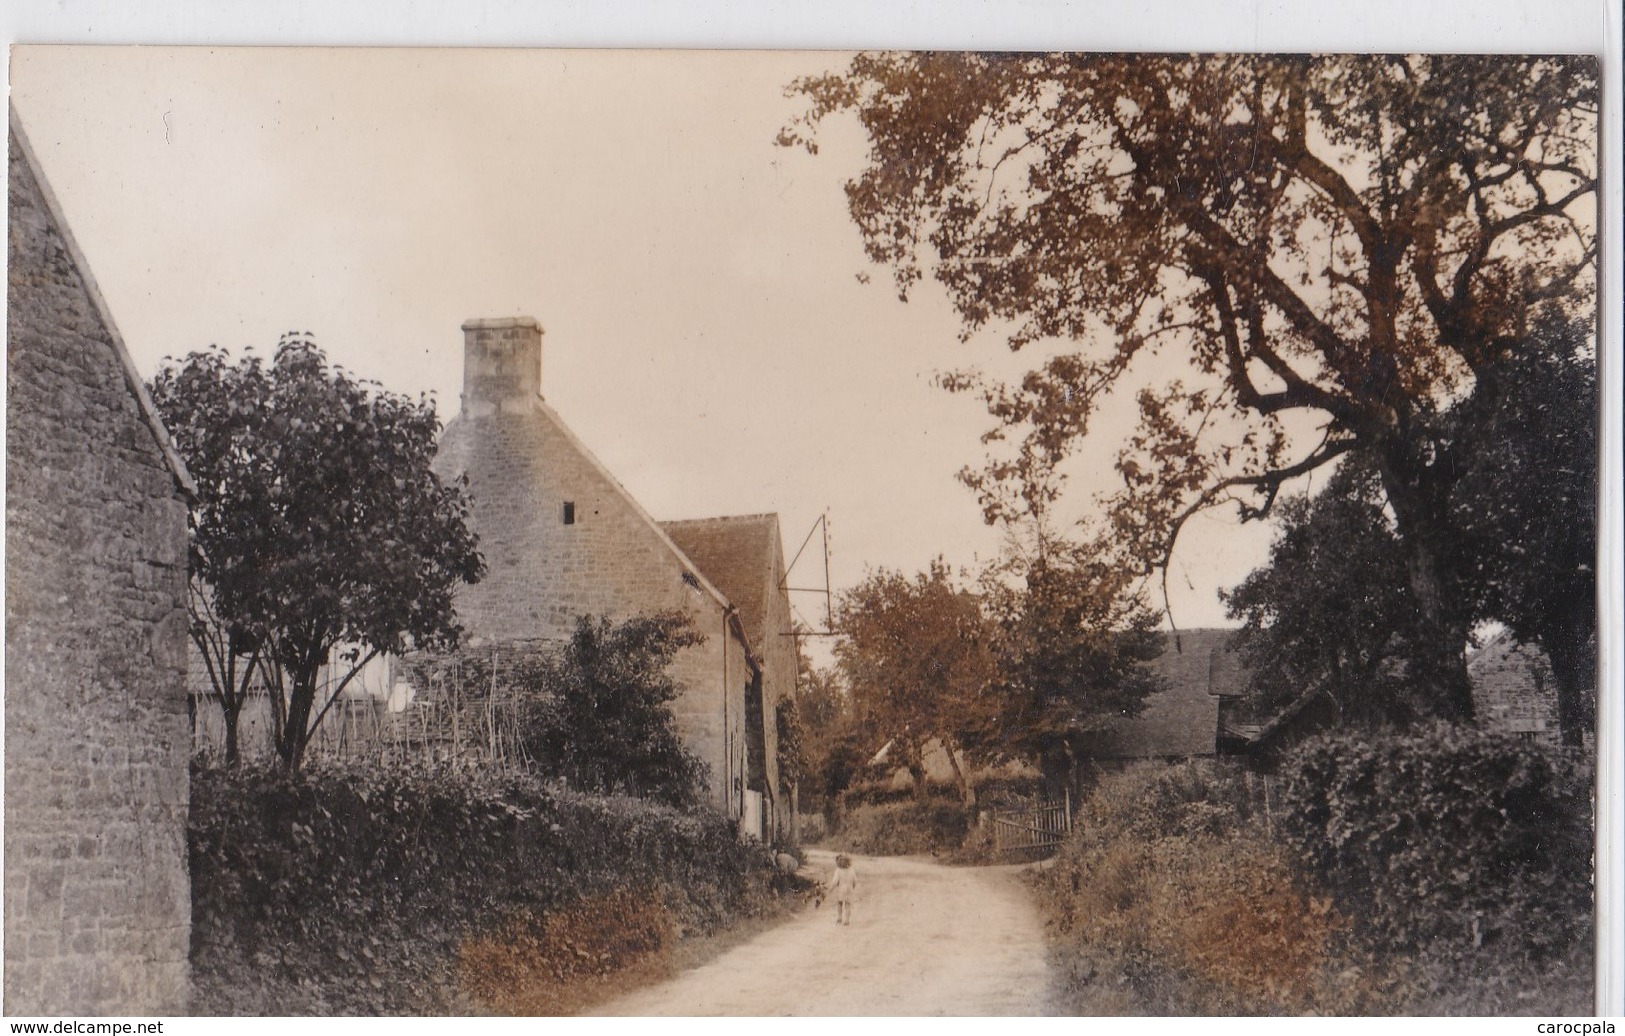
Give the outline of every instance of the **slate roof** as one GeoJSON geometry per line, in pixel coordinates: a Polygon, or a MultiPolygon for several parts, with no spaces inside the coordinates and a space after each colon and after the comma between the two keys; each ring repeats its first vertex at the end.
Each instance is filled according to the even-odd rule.
{"type": "Polygon", "coordinates": [[[1147,665],[1165,683],[1165,689],[1148,697],[1140,715],[1117,719],[1098,737],[1093,751],[1098,758],[1119,760],[1210,756],[1216,753],[1219,699],[1244,695],[1250,676],[1237,653],[1228,650],[1235,631],[1224,629],[1195,629],[1166,634],[1165,652],[1147,665]]]}
{"type": "Polygon", "coordinates": [[[660,522],[660,527],[678,548],[713,585],[736,607],[750,643],[765,647],[779,631],[767,629],[769,600],[775,576],[782,566],[782,558],[774,556],[778,549],[778,518],[775,513],[660,522]]]}

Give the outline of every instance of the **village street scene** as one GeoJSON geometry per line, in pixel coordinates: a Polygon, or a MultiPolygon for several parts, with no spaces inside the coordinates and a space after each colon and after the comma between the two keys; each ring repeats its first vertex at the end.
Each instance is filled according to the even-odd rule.
{"type": "Polygon", "coordinates": [[[1588,56],[240,49],[16,47],[9,109],[3,1012],[9,1016],[745,1016],[1590,1015],[1598,1009],[1596,832],[1598,728],[1599,62],[1588,56]]]}

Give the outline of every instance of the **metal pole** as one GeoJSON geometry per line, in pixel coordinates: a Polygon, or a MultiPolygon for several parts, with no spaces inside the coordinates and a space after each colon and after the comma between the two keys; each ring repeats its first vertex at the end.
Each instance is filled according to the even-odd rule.
{"type": "Polygon", "coordinates": [[[832,596],[830,586],[829,553],[827,519],[827,511],[820,518],[823,530],[823,544],[826,605],[826,630],[833,630],[832,596]]]}

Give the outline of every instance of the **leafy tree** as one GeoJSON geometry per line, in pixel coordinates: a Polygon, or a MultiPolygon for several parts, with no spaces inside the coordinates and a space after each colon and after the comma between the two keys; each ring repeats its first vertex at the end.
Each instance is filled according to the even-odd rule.
{"type": "Polygon", "coordinates": [[[1551,660],[1557,688],[1559,722],[1565,742],[1578,745],[1595,724],[1596,648],[1596,567],[1598,466],[1596,361],[1587,324],[1555,318],[1538,323],[1530,339],[1491,369],[1494,391],[1481,393],[1454,418],[1456,431],[1466,446],[1467,465],[1452,496],[1452,520],[1460,532],[1462,574],[1482,618],[1502,621],[1520,640],[1538,642],[1551,660]]]}
{"type": "Polygon", "coordinates": [[[1346,463],[1318,495],[1292,497],[1277,510],[1278,531],[1267,562],[1223,596],[1230,617],[1243,620],[1237,644],[1253,674],[1254,707],[1267,715],[1307,691],[1318,689],[1329,697],[1345,722],[1365,724],[1409,721],[1420,708],[1409,692],[1401,662],[1409,653],[1404,645],[1418,635],[1416,610],[1408,591],[1402,552],[1385,509],[1379,479],[1366,465],[1346,463]]]}
{"type": "Polygon", "coordinates": [[[682,613],[665,612],[614,622],[604,617],[581,616],[569,641],[556,652],[528,659],[512,677],[530,703],[523,723],[525,746],[544,774],[566,780],[573,787],[590,792],[630,794],[681,806],[697,802],[705,771],[703,763],[683,747],[670,706],[681,690],[668,671],[678,652],[705,640],[682,613]]]}
{"type": "Polygon", "coordinates": [[[836,671],[816,667],[803,655],[796,701],[802,732],[800,746],[803,772],[810,782],[802,805],[809,806],[819,800],[826,816],[838,809],[841,794],[853,783],[875,750],[859,728],[851,701],[836,671]]]}
{"type": "MultiPolygon", "coordinates": [[[[1554,662],[1560,726],[1566,741],[1577,745],[1595,722],[1596,366],[1584,327],[1559,320],[1539,322],[1528,343],[1520,344],[1480,376],[1484,388],[1439,417],[1438,436],[1466,461],[1449,499],[1450,546],[1443,555],[1445,584],[1477,620],[1505,622],[1521,640],[1539,643],[1554,662]]],[[[1418,633],[1416,609],[1406,583],[1403,557],[1376,472],[1351,457],[1316,497],[1287,502],[1269,562],[1225,596],[1232,617],[1244,619],[1242,644],[1266,702],[1318,686],[1328,691],[1346,719],[1406,721],[1419,711],[1400,670],[1418,633]]]]}
{"type": "Polygon", "coordinates": [[[229,758],[237,753],[236,723],[255,669],[262,673],[271,696],[274,744],[286,768],[297,769],[312,733],[362,667],[380,653],[450,647],[461,635],[452,606],[457,587],[479,580],[484,567],[466,523],[468,504],[462,486],[443,484],[430,468],[439,427],[431,401],[394,395],[328,364],[322,351],[303,337],[286,337],[267,366],[251,353],[234,363],[218,349],[167,362],[151,384],[153,399],[199,487],[190,515],[191,631],[209,669],[213,694],[226,716],[229,758]]]}
{"type": "Polygon", "coordinates": [[[993,760],[1036,759],[1052,793],[1076,783],[1090,736],[1104,729],[1114,717],[1135,715],[1160,684],[1144,664],[1160,655],[1164,643],[1155,618],[1129,586],[1132,577],[1106,551],[1051,540],[1042,551],[1026,553],[1012,547],[984,579],[984,598],[995,625],[996,676],[981,726],[968,739],[981,756],[993,760]]]}
{"type": "Polygon", "coordinates": [[[845,72],[797,81],[811,107],[780,139],[816,150],[817,124],[840,112],[855,112],[870,142],[867,170],[847,185],[850,211],[873,261],[890,265],[904,298],[929,270],[960,312],[966,335],[991,323],[1010,328],[1010,346],[1069,338],[1082,348],[1049,360],[1017,386],[991,385],[971,374],[948,379],[949,388],[981,391],[1002,409],[1002,429],[1065,450],[1082,441],[1101,402],[1116,392],[1135,392],[1141,417],[1115,459],[1123,485],[1106,503],[1108,532],[1147,570],[1165,566],[1180,529],[1193,513],[1230,500],[1245,519],[1265,516],[1285,484],[1348,453],[1368,456],[1383,485],[1422,629],[1414,662],[1443,716],[1470,718],[1473,704],[1462,658],[1472,610],[1446,591],[1440,558],[1449,545],[1449,492],[1465,461],[1438,432],[1438,409],[1477,390],[1480,376],[1525,335],[1535,309],[1552,304],[1581,315],[1594,303],[1597,64],[1587,57],[859,54],[845,72]]]}
{"type": "Polygon", "coordinates": [[[934,739],[948,755],[961,796],[969,804],[973,797],[959,759],[965,733],[975,728],[988,697],[983,693],[992,676],[991,634],[976,595],[955,585],[947,565],[937,558],[926,571],[910,578],[897,571],[878,570],[840,597],[836,621],[841,634],[835,657],[850,691],[858,725],[880,746],[890,742],[889,757],[910,771],[917,796],[925,795],[924,752],[934,739]]]}

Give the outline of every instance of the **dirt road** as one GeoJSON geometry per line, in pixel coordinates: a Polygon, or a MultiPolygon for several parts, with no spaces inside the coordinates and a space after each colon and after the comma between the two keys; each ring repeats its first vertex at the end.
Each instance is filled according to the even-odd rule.
{"type": "MultiPolygon", "coordinates": [[[[1030,1015],[1046,1013],[1046,967],[1042,924],[1014,867],[948,867],[917,858],[854,858],[860,880],[851,926],[836,925],[833,902],[827,902],[683,975],[602,1005],[595,1014],[627,1016],[694,1015],[792,1016],[901,1015],[1030,1015]]],[[[802,871],[826,878],[832,865],[832,854],[814,852],[802,871]]]]}

